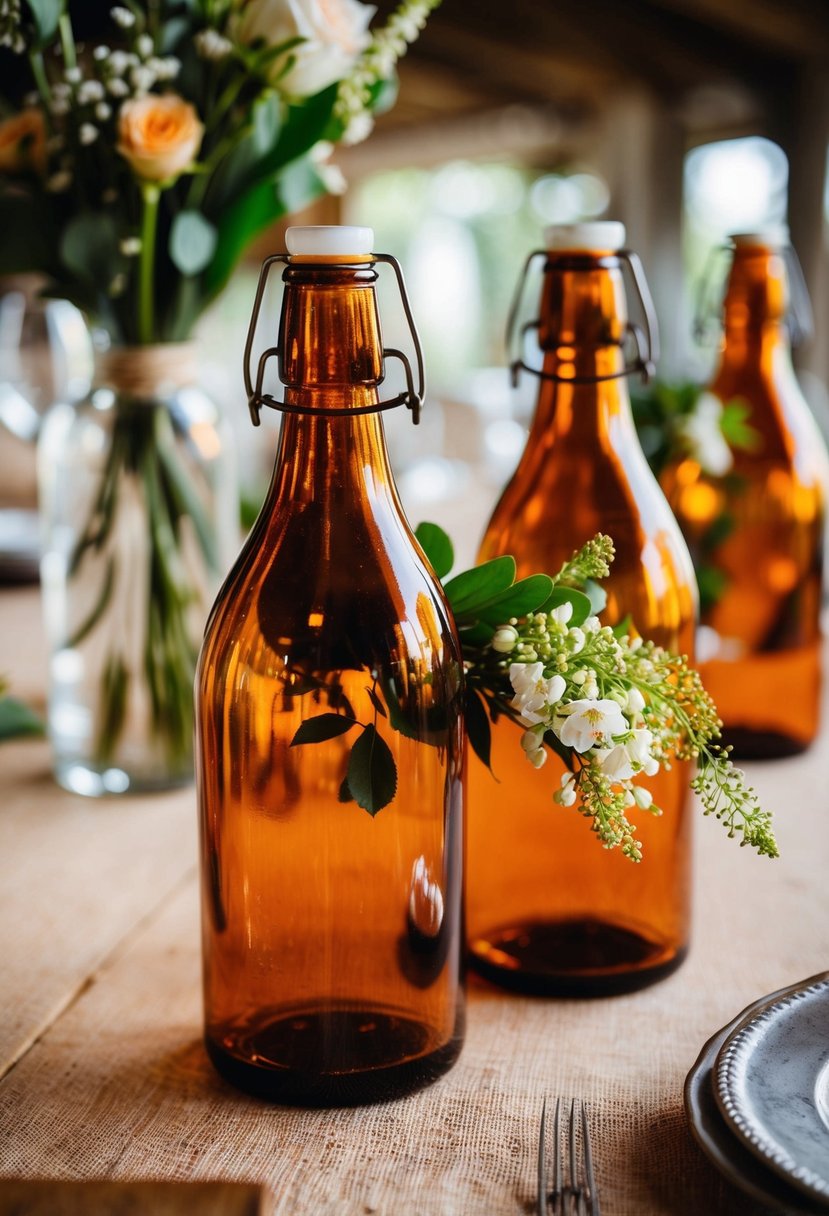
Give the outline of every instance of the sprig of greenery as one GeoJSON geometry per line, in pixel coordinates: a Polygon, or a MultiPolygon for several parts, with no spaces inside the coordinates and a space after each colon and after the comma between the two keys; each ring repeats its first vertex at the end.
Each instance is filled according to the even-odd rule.
{"type": "Polygon", "coordinates": [[[8,683],[0,676],[0,742],[23,736],[35,736],[44,734],[44,726],[41,719],[23,702],[7,694],[8,683]]]}

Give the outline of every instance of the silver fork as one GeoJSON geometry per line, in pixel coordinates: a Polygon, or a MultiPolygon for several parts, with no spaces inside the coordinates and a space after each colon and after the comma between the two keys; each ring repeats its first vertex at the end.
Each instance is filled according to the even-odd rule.
{"type": "Polygon", "coordinates": [[[542,1107],[538,1151],[538,1171],[537,1216],[578,1216],[601,1216],[593,1167],[586,1108],[584,1102],[573,1099],[571,1103],[566,1140],[568,1148],[567,1176],[564,1180],[564,1163],[565,1149],[561,1123],[561,1098],[556,1101],[554,1117],[555,1158],[552,1191],[548,1190],[546,1159],[546,1098],[542,1107]],[[577,1150],[577,1126],[580,1126],[581,1169],[579,1165],[577,1150]]]}

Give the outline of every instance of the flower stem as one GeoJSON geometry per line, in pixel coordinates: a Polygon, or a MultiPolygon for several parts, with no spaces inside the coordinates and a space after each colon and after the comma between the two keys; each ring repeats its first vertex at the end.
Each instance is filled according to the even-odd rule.
{"type": "Polygon", "coordinates": [[[51,90],[46,71],[43,56],[40,51],[31,51],[29,55],[30,64],[35,82],[39,93],[44,104],[48,107],[51,101],[51,90]]]}
{"type": "Polygon", "coordinates": [[[140,344],[149,344],[153,341],[154,323],[154,268],[158,212],[160,189],[156,184],[144,182],[141,186],[143,205],[138,293],[138,339],[140,344]]]}
{"type": "Polygon", "coordinates": [[[59,29],[65,67],[70,69],[77,67],[77,58],[71,19],[68,13],[64,13],[59,20],[59,29]]]}

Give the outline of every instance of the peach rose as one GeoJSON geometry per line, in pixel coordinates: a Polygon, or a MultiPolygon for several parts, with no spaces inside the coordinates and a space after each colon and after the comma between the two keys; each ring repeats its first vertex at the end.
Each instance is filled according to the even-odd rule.
{"type": "Polygon", "coordinates": [[[160,182],[175,177],[190,166],[198,153],[204,133],[204,128],[193,106],[175,94],[158,95],[148,94],[125,102],[120,109],[118,130],[119,138],[117,149],[128,161],[136,175],[148,181],[160,182]]]}
{"type": "Polygon", "coordinates": [[[28,168],[33,168],[42,173],[46,164],[46,136],[43,115],[39,109],[31,108],[0,122],[0,173],[18,173],[28,168]]]}

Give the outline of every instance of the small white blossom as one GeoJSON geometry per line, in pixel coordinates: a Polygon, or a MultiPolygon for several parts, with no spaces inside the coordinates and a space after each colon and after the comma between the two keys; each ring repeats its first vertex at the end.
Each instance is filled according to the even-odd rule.
{"type": "Polygon", "coordinates": [[[142,247],[142,242],[140,238],[135,236],[122,239],[119,243],[120,252],[125,256],[130,257],[136,256],[140,254],[142,247]]]}
{"type": "Polygon", "coordinates": [[[559,712],[566,717],[556,730],[563,744],[581,753],[585,752],[596,746],[612,743],[613,736],[627,733],[628,728],[620,707],[616,702],[608,699],[579,699],[560,708],[559,712]]]}
{"type": "Polygon", "coordinates": [[[374,125],[374,119],[370,113],[363,111],[350,119],[343,136],[342,142],[349,147],[364,141],[372,132],[374,125]]]}
{"type": "Polygon", "coordinates": [[[64,100],[71,98],[71,89],[68,83],[62,82],[56,82],[52,87],[52,97],[64,100]]]}
{"type": "Polygon", "coordinates": [[[107,85],[107,89],[110,94],[115,97],[125,97],[129,95],[130,90],[125,81],[119,78],[114,78],[109,81],[107,85]]]}
{"type": "Polygon", "coordinates": [[[138,52],[144,59],[148,58],[153,54],[154,48],[154,42],[152,36],[146,33],[142,33],[138,37],[135,44],[138,52]]]}
{"type": "Polygon", "coordinates": [[[584,632],[579,627],[574,627],[568,630],[568,639],[572,655],[578,654],[584,648],[586,640],[584,632]]]}
{"type": "Polygon", "coordinates": [[[583,628],[586,633],[596,634],[601,628],[601,623],[598,616],[594,615],[590,615],[583,624],[583,628]]]}
{"type": "Polygon", "coordinates": [[[109,119],[112,113],[111,107],[106,102],[102,101],[95,106],[95,116],[102,121],[109,119]]]}
{"type": "Polygon", "coordinates": [[[110,14],[114,22],[123,29],[127,29],[132,28],[135,24],[136,19],[134,14],[127,8],[121,6],[117,6],[111,9],[110,14]]]}
{"type": "Polygon", "coordinates": [[[543,743],[543,730],[540,734],[536,731],[531,729],[523,733],[521,740],[521,745],[529,762],[538,770],[547,762],[547,751],[543,743]]]}
{"type": "Polygon", "coordinates": [[[623,744],[617,744],[610,748],[597,750],[594,754],[600,765],[604,774],[613,781],[625,781],[632,777],[636,771],[626,748],[623,744]]]}
{"type": "Polygon", "coordinates": [[[112,52],[110,56],[108,65],[110,69],[114,74],[119,75],[124,73],[130,65],[131,57],[127,52],[119,49],[112,52]]]}
{"type": "Polygon", "coordinates": [[[654,740],[653,733],[647,729],[638,729],[631,732],[631,737],[626,746],[629,755],[637,770],[641,769],[648,776],[654,775],[659,769],[659,763],[652,755],[650,750],[654,740]]]}
{"type": "Polygon", "coordinates": [[[733,455],[721,429],[723,406],[720,400],[711,393],[703,393],[698,399],[692,412],[679,420],[679,428],[691,455],[699,464],[704,471],[714,476],[724,476],[733,466],[733,455]]]}
{"type": "Polygon", "coordinates": [[[130,74],[130,81],[136,94],[140,95],[149,91],[156,82],[156,77],[154,72],[146,65],[139,65],[131,69],[130,74]]]}
{"type": "Polygon", "coordinates": [[[103,45],[97,45],[93,51],[93,59],[99,62],[106,60],[110,55],[110,48],[103,45]]]}
{"type": "Polygon", "coordinates": [[[639,690],[635,688],[631,688],[627,693],[627,703],[626,707],[630,714],[635,715],[641,713],[645,706],[645,702],[644,698],[639,690]]]}
{"type": "Polygon", "coordinates": [[[112,279],[109,286],[109,294],[112,298],[116,298],[124,294],[127,286],[127,279],[126,275],[122,273],[118,273],[112,279]]]}
{"type": "Polygon", "coordinates": [[[99,129],[90,123],[82,123],[79,129],[79,140],[82,145],[88,146],[94,143],[99,138],[99,129]]]}
{"type": "Polygon", "coordinates": [[[531,725],[547,720],[550,708],[558,703],[565,692],[566,681],[558,674],[548,678],[544,676],[544,669],[541,661],[529,664],[511,664],[509,672],[510,681],[516,695],[510,703],[512,707],[518,710],[523,720],[531,725]]]}
{"type": "Polygon", "coordinates": [[[86,80],[82,83],[78,91],[78,99],[83,104],[87,104],[99,101],[103,99],[105,92],[103,84],[98,80],[86,80]]]}
{"type": "Polygon", "coordinates": [[[570,807],[576,800],[575,779],[573,773],[565,773],[561,779],[560,788],[553,793],[553,800],[563,807],[570,807]]]}
{"type": "Polygon", "coordinates": [[[492,639],[491,645],[492,649],[499,653],[509,653],[514,650],[519,636],[517,630],[511,626],[504,626],[497,630],[492,639]]]}
{"type": "Polygon", "coordinates": [[[52,114],[59,117],[66,115],[70,109],[70,103],[67,99],[57,96],[53,96],[50,107],[52,114]]]}
{"type": "Polygon", "coordinates": [[[79,67],[75,66],[66,69],[64,73],[65,80],[72,84],[80,84],[83,78],[81,70],[79,67]]]}
{"type": "Polygon", "coordinates": [[[214,29],[205,29],[196,34],[194,40],[197,52],[204,60],[219,61],[227,56],[233,50],[233,43],[227,38],[214,29]]]}
{"type": "Polygon", "coordinates": [[[652,805],[653,799],[651,792],[646,788],[639,786],[632,786],[632,793],[635,803],[639,809],[646,810],[652,805]]]}
{"type": "Polygon", "coordinates": [[[566,601],[565,603],[554,608],[550,614],[551,620],[562,626],[566,626],[571,618],[573,613],[573,606],[570,601],[566,601]]]}

